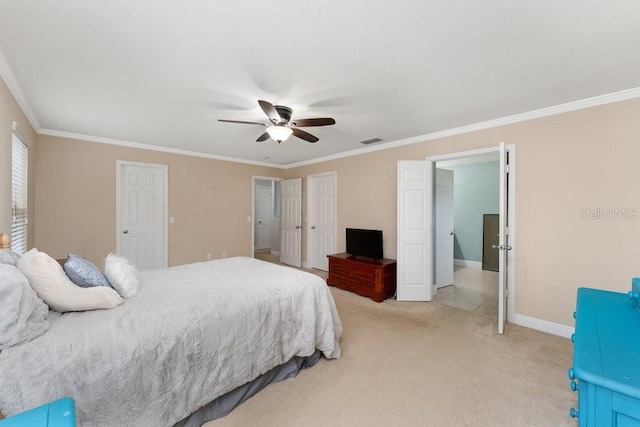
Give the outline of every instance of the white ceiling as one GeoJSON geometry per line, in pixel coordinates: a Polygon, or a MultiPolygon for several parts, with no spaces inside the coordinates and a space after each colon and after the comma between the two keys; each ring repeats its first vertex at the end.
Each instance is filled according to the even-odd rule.
{"type": "Polygon", "coordinates": [[[640,0],[556,0],[462,1],[404,0],[399,2],[354,0],[294,1],[130,0],[91,1],[79,0],[0,0],[0,72],[39,132],[149,145],[277,165],[293,164],[365,147],[358,141],[374,137],[382,138],[380,145],[589,98],[640,87],[640,0]],[[337,125],[303,129],[321,138],[315,145],[293,137],[280,144],[272,140],[254,142],[265,129],[259,126],[221,123],[216,119],[268,121],[257,103],[258,98],[292,107],[293,118],[334,117],[337,125]]]}

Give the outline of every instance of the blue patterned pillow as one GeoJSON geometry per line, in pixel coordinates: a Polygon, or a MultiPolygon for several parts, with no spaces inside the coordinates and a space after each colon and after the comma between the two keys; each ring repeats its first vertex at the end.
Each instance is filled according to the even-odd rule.
{"type": "Polygon", "coordinates": [[[112,287],[106,276],[91,262],[83,258],[70,253],[67,260],[64,265],[65,272],[72,282],[81,287],[86,287],[105,286],[112,287]]]}

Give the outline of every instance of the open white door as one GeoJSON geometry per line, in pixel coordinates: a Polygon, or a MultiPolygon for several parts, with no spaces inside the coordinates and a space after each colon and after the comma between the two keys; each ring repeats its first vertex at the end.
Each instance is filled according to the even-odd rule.
{"type": "Polygon", "coordinates": [[[508,279],[508,253],[511,248],[509,244],[508,201],[509,163],[508,152],[505,147],[504,143],[500,143],[500,167],[499,192],[500,196],[499,205],[499,243],[498,247],[499,251],[499,292],[498,327],[498,333],[503,335],[507,317],[508,279]]]}
{"type": "Polygon", "coordinates": [[[431,301],[433,297],[433,255],[432,226],[433,162],[428,161],[398,161],[397,198],[397,301],[431,301]]]}
{"type": "Polygon", "coordinates": [[[454,270],[454,171],[440,168],[435,168],[435,220],[435,289],[453,284],[454,270]]]}
{"type": "Polygon", "coordinates": [[[286,180],[281,181],[281,223],[280,262],[297,267],[301,267],[301,212],[302,182],[301,178],[286,180]]]}

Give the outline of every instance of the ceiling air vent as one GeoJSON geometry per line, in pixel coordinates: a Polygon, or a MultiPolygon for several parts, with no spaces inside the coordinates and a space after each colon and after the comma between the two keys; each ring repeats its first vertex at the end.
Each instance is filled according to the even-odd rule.
{"type": "Polygon", "coordinates": [[[368,145],[382,141],[382,139],[377,137],[373,137],[375,138],[371,138],[364,140],[359,141],[361,144],[368,145]]]}

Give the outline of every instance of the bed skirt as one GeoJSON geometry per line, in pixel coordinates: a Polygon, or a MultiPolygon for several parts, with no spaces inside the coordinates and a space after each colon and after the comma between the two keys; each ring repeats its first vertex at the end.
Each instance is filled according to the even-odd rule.
{"type": "Polygon", "coordinates": [[[281,365],[274,368],[258,377],[254,380],[239,387],[221,396],[198,410],[173,426],[175,427],[199,427],[204,423],[225,416],[235,408],[273,382],[279,382],[296,376],[300,370],[314,366],[320,359],[322,352],[316,349],[314,353],[307,357],[295,357],[281,365]]]}

